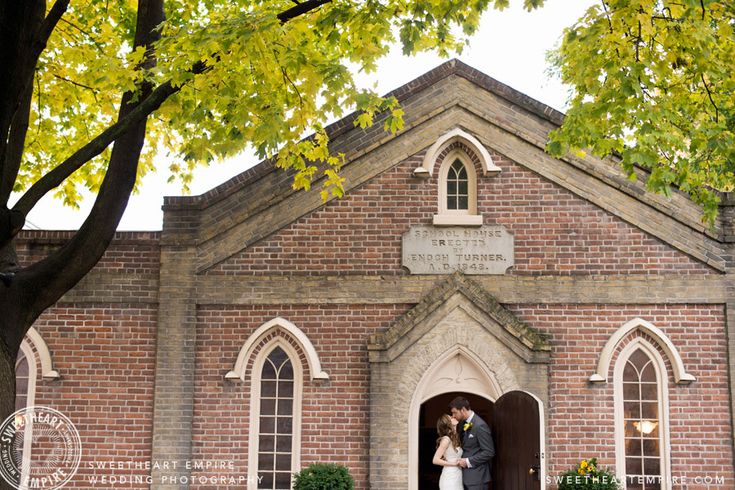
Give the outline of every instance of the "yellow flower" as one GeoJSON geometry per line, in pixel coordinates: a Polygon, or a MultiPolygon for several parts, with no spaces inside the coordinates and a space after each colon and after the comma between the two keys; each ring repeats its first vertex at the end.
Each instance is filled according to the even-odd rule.
{"type": "Polygon", "coordinates": [[[577,471],[579,475],[584,475],[585,473],[585,471],[581,468],[579,468],[578,471],[577,471]]]}
{"type": "Polygon", "coordinates": [[[580,468],[583,469],[587,468],[588,466],[588,462],[586,460],[582,460],[580,464],[580,468]]]}
{"type": "Polygon", "coordinates": [[[463,430],[466,431],[470,430],[473,426],[474,425],[470,422],[464,423],[463,430]]]}

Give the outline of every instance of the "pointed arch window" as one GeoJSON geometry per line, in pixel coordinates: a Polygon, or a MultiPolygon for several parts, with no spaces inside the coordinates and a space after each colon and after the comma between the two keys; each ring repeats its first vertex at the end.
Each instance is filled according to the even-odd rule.
{"type": "Polygon", "coordinates": [[[624,469],[626,490],[645,490],[669,488],[667,443],[668,439],[667,417],[666,413],[667,401],[665,367],[663,360],[654,348],[643,341],[639,340],[633,342],[622,351],[616,364],[616,408],[617,458],[619,472],[624,469]]]}
{"type": "Polygon", "coordinates": [[[294,375],[292,363],[288,356],[282,348],[276,346],[265,360],[261,375],[261,385],[258,464],[258,475],[263,478],[260,488],[277,489],[289,489],[291,484],[293,424],[294,386],[294,375]]]}
{"type": "Polygon", "coordinates": [[[25,349],[21,348],[18,354],[15,366],[16,384],[16,392],[15,409],[18,410],[24,408],[29,405],[29,398],[31,385],[35,383],[35,368],[33,373],[30,372],[29,359],[26,354],[25,349]],[[34,379],[31,379],[32,375],[34,379]]]}
{"type": "Polygon", "coordinates": [[[251,372],[250,425],[248,444],[248,473],[263,476],[261,481],[249,480],[248,490],[261,489],[291,489],[291,474],[300,471],[301,429],[301,410],[304,375],[307,369],[312,380],[324,380],[330,378],[323,369],[315,348],[307,336],[295,325],[282,317],[276,317],[263,324],[251,334],[241,348],[233,369],[224,376],[233,382],[245,381],[247,372],[251,372]]]}
{"type": "Polygon", "coordinates": [[[258,356],[255,361],[252,400],[254,428],[251,432],[250,447],[252,452],[250,456],[250,466],[258,476],[260,480],[254,489],[287,490],[291,488],[291,475],[299,470],[301,381],[302,377],[300,359],[290,346],[281,341],[276,341],[274,346],[262,349],[264,353],[258,356]]]}
{"type": "Polygon", "coordinates": [[[446,182],[447,189],[446,196],[447,201],[446,206],[447,210],[467,210],[469,206],[468,179],[467,169],[460,159],[455,159],[448,171],[446,182]]]}
{"type": "Polygon", "coordinates": [[[473,163],[463,151],[458,149],[451,151],[444,159],[439,174],[439,191],[438,214],[434,216],[433,224],[438,225],[472,225],[479,226],[483,224],[482,216],[477,214],[477,177],[473,163]]]}

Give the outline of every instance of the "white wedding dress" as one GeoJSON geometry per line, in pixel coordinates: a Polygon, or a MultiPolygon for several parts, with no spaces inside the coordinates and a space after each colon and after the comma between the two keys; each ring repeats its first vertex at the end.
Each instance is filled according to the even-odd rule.
{"type": "MultiPolygon", "coordinates": [[[[457,466],[443,466],[439,482],[439,490],[463,490],[462,475],[462,469],[457,466]]],[[[462,454],[462,448],[453,448],[451,442],[450,443],[445,452],[444,459],[449,461],[461,458],[462,454]]]]}

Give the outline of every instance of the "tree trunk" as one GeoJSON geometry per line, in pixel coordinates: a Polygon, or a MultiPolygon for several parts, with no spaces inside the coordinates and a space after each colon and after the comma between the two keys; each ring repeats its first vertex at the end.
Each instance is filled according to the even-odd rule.
{"type": "MultiPolygon", "coordinates": [[[[14,246],[12,242],[0,252],[0,341],[0,420],[5,420],[15,410],[15,365],[16,357],[25,334],[38,316],[69,290],[90,271],[101,257],[112,239],[135,183],[139,158],[145,138],[146,119],[144,119],[132,127],[115,142],[106,174],[91,212],[80,229],[68,243],[45,259],[16,271],[14,246]]],[[[135,46],[149,46],[159,37],[154,28],[164,20],[163,0],[139,0],[135,46]]],[[[4,206],[0,215],[0,235],[10,234],[22,225],[22,221],[4,206]]],[[[133,93],[125,93],[122,99],[119,114],[121,118],[135,108],[133,93]]],[[[143,100],[152,90],[147,84],[142,87],[140,96],[143,100]]],[[[0,490],[13,488],[0,477],[0,490]]],[[[146,63],[155,62],[151,57],[146,63]]],[[[0,14],[6,14],[1,7],[0,14]]]]}
{"type": "MultiPolygon", "coordinates": [[[[4,422],[15,410],[15,363],[17,355],[17,349],[14,354],[12,349],[8,348],[4,342],[0,341],[0,393],[3,393],[0,397],[0,423],[4,422]]],[[[0,490],[10,490],[14,488],[4,478],[0,477],[0,490]]],[[[5,322],[0,318],[0,324],[5,322]]]]}
{"type": "Polygon", "coordinates": [[[12,273],[13,274],[18,271],[19,267],[17,255],[15,247],[15,241],[11,241],[4,247],[0,246],[0,274],[7,274],[4,276],[0,276],[4,278],[4,281],[9,281],[12,273]]]}

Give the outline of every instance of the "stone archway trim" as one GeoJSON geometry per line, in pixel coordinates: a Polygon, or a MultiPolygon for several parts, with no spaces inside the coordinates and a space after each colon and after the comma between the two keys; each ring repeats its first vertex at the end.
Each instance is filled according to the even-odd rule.
{"type": "Polygon", "coordinates": [[[456,141],[460,141],[474,151],[479,158],[484,175],[488,174],[495,175],[501,172],[501,168],[494,164],[490,155],[482,143],[479,142],[475,137],[459,128],[454,128],[440,137],[428,150],[425,156],[421,166],[413,170],[415,175],[433,175],[433,171],[437,158],[446,147],[456,141]]]}
{"type": "Polygon", "coordinates": [[[665,333],[651,323],[641,318],[635,318],[622,326],[609,338],[600,355],[596,372],[590,376],[589,381],[595,383],[602,383],[607,382],[609,370],[613,355],[618,345],[623,338],[631,332],[637,329],[647,334],[656,340],[671,362],[674,377],[677,384],[688,384],[696,380],[694,376],[687,372],[684,366],[683,361],[677,349],[665,333]]]}
{"type": "Polygon", "coordinates": [[[414,392],[409,406],[408,421],[408,465],[409,473],[408,490],[418,490],[418,475],[414,470],[418,468],[418,447],[419,441],[418,424],[421,405],[429,398],[442,394],[431,392],[431,384],[450,359],[457,355],[462,356],[475,365],[485,378],[486,385],[492,390],[483,391],[468,389],[465,385],[455,391],[463,391],[494,401],[502,394],[502,389],[495,376],[470,350],[460,345],[455,345],[436,360],[428,369],[419,382],[414,392]]]}
{"type": "Polygon", "coordinates": [[[390,362],[418,340],[416,336],[421,334],[414,331],[427,322],[430,317],[436,316],[437,312],[451,303],[454,296],[466,297],[466,302],[459,301],[469,307],[464,309],[469,313],[474,307],[480,316],[486,316],[483,320],[478,319],[479,323],[486,326],[490,324],[487,319],[497,324],[507,335],[493,334],[527,362],[544,364],[549,362],[551,349],[548,336],[534,329],[522,321],[514,314],[505,308],[480,285],[459,272],[455,272],[442,281],[420,300],[418,304],[395,321],[387,331],[372,335],[368,344],[370,362],[390,362]]]}
{"type": "Polygon", "coordinates": [[[244,381],[247,363],[261,339],[271,331],[280,328],[286,331],[292,338],[298,342],[305,355],[312,379],[328,379],[329,375],[322,369],[321,363],[316,350],[306,334],[292,323],[285,319],[280,317],[276,317],[260,326],[247,340],[239,351],[238,357],[232,370],[225,375],[225,379],[235,380],[239,379],[244,381]]]}
{"type": "Polygon", "coordinates": [[[41,364],[42,376],[45,379],[59,379],[60,375],[57,371],[53,369],[53,363],[49,348],[37,330],[32,326],[26,333],[26,337],[24,341],[30,344],[36,351],[39,360],[41,364]]]}

